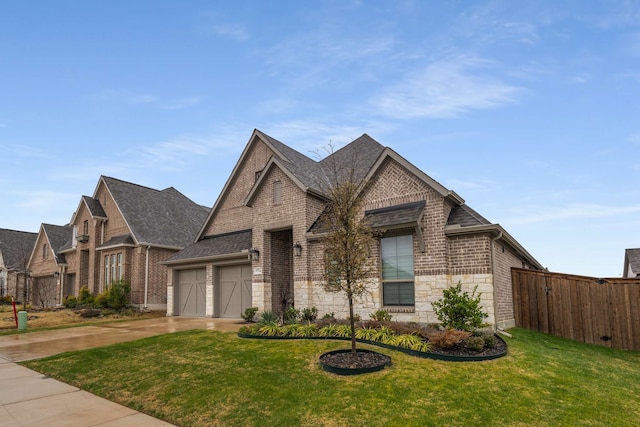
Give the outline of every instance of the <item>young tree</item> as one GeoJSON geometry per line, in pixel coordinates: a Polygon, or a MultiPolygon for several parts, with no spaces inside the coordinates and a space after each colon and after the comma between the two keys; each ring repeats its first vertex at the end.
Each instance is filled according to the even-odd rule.
{"type": "Polygon", "coordinates": [[[324,161],[329,160],[326,168],[328,182],[323,190],[329,200],[321,218],[322,228],[326,233],[324,240],[325,256],[325,277],[327,284],[335,287],[345,294],[348,301],[351,332],[351,350],[354,357],[356,352],[354,300],[363,296],[367,291],[366,282],[370,278],[371,264],[370,248],[374,242],[373,234],[364,217],[364,202],[362,196],[362,190],[366,183],[363,177],[359,177],[356,157],[350,155],[348,165],[334,159],[330,156],[324,161]]]}

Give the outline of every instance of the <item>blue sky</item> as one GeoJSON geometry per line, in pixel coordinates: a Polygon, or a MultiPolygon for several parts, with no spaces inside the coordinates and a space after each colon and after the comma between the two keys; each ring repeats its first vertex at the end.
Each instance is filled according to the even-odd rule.
{"type": "Polygon", "coordinates": [[[212,206],[255,127],[311,157],[330,143],[338,147],[365,133],[398,152],[430,176],[457,193],[486,218],[505,227],[531,254],[552,271],[606,277],[621,276],[625,249],[640,245],[640,1],[551,1],[313,1],[1,1],[0,5],[0,227],[36,232],[41,223],[67,224],[83,195],[92,195],[101,174],[160,189],[173,186],[200,204],[212,206]]]}

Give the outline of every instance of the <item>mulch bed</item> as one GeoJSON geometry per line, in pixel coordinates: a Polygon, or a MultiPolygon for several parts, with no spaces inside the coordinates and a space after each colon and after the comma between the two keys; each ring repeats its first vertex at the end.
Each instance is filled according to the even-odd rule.
{"type": "Polygon", "coordinates": [[[494,348],[487,348],[481,351],[476,351],[460,346],[455,346],[449,349],[433,348],[431,349],[431,353],[445,356],[470,357],[485,357],[502,355],[507,352],[507,344],[501,339],[496,339],[494,348]]]}
{"type": "Polygon", "coordinates": [[[320,359],[321,362],[327,365],[334,367],[348,369],[360,369],[383,365],[388,365],[392,362],[389,356],[375,352],[367,352],[357,351],[355,356],[350,352],[325,354],[320,359]]]}

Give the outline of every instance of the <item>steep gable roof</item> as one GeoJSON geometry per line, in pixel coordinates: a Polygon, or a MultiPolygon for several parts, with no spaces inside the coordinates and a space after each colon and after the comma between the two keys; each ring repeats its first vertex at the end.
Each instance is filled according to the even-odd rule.
{"type": "Polygon", "coordinates": [[[141,245],[149,245],[176,248],[182,248],[193,242],[200,227],[209,210],[197,204],[172,187],[162,190],[157,190],[102,175],[100,179],[107,188],[129,228],[136,242],[141,245]]]}
{"type": "Polygon", "coordinates": [[[3,263],[4,268],[11,270],[21,270],[25,268],[35,245],[38,234],[36,233],[4,229],[0,229],[0,259],[3,263]]]}
{"type": "Polygon", "coordinates": [[[59,252],[72,244],[71,243],[73,232],[73,227],[69,225],[62,226],[42,223],[42,228],[49,242],[50,247],[55,256],[55,260],[57,264],[62,264],[66,263],[65,255],[59,252]]]}
{"type": "Polygon", "coordinates": [[[464,227],[480,225],[486,225],[491,223],[489,221],[474,210],[465,204],[463,204],[454,207],[451,211],[447,223],[448,226],[457,225],[464,227]]]}
{"type": "Polygon", "coordinates": [[[627,275],[629,267],[631,268],[631,271],[637,275],[640,275],[640,248],[625,249],[625,270],[623,273],[623,278],[627,275]]]}

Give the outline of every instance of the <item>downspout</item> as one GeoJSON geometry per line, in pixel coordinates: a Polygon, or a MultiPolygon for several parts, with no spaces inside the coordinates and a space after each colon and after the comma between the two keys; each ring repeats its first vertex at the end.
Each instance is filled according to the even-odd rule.
{"type": "Polygon", "coordinates": [[[494,253],[495,247],[495,242],[503,237],[502,231],[499,231],[497,236],[490,240],[490,258],[491,270],[493,285],[493,294],[494,316],[494,328],[497,333],[498,329],[498,323],[497,318],[498,312],[496,292],[495,285],[496,280],[495,267],[495,257],[494,253]]]}
{"type": "Polygon", "coordinates": [[[150,245],[146,245],[145,264],[145,281],[144,302],[144,309],[147,309],[148,305],[148,295],[149,273],[149,255],[150,245]]]}

